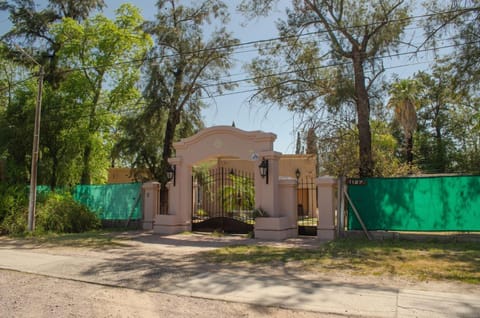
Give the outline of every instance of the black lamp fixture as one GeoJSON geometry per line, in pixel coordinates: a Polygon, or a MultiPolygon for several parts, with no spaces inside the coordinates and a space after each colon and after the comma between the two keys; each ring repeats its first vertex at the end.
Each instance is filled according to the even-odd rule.
{"type": "Polygon", "coordinates": [[[266,184],[268,184],[268,159],[267,161],[264,157],[262,160],[262,161],[258,167],[259,167],[259,171],[262,178],[266,177],[266,184]]]}
{"type": "Polygon", "coordinates": [[[173,178],[173,184],[175,187],[176,179],[176,166],[174,165],[170,165],[167,167],[166,176],[167,174],[167,178],[170,182],[173,178]]]}
{"type": "Polygon", "coordinates": [[[295,172],[295,174],[297,181],[298,181],[301,175],[301,173],[298,167],[295,172]]]}

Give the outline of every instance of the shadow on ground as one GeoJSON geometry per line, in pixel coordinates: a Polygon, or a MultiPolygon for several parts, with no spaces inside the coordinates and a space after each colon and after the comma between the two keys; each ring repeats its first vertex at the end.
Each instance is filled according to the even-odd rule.
{"type": "MultiPolygon", "coordinates": [[[[368,283],[345,283],[333,278],[311,279],[305,278],[303,268],[289,269],[282,263],[265,265],[225,264],[209,262],[204,252],[218,247],[242,244],[259,244],[255,240],[232,236],[219,238],[197,234],[189,235],[161,236],[140,234],[130,238],[134,243],[131,247],[115,249],[109,257],[95,266],[83,271],[82,275],[86,277],[96,277],[105,283],[138,289],[220,299],[227,297],[242,302],[261,303],[268,306],[278,306],[297,307],[312,297],[319,289],[342,288],[348,294],[358,292],[358,289],[375,289],[379,292],[397,292],[397,288],[376,286],[368,283]],[[144,249],[145,244],[153,244],[144,249]]],[[[315,247],[321,243],[317,240],[301,238],[280,243],[286,245],[315,247]]],[[[260,242],[260,244],[281,244],[272,242],[260,242]]],[[[326,297],[335,297],[330,293],[325,293],[326,297]]]]}

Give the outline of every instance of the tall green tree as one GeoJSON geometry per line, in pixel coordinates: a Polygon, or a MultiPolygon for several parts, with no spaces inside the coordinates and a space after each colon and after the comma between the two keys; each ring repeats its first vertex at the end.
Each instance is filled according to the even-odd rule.
{"type": "Polygon", "coordinates": [[[420,106],[420,94],[421,86],[416,80],[408,79],[401,79],[391,85],[390,92],[390,98],[387,105],[394,110],[394,119],[399,123],[403,130],[405,141],[405,150],[407,163],[412,164],[413,160],[413,136],[417,126],[417,111],[420,106]]]}
{"type": "MultiPolygon", "coordinates": [[[[359,135],[358,142],[360,176],[371,176],[374,172],[370,119],[372,100],[371,90],[384,68],[379,57],[399,47],[403,31],[408,23],[409,7],[403,0],[347,1],[323,0],[308,0],[300,1],[294,0],[287,12],[287,19],[276,23],[283,43],[260,49],[260,53],[263,57],[256,60],[250,66],[256,84],[261,90],[258,96],[294,110],[317,109],[325,108],[330,103],[350,103],[354,106],[359,135]]],[[[244,0],[239,7],[245,12],[256,15],[267,14],[276,1],[244,0]]]]}
{"type": "MultiPolygon", "coordinates": [[[[87,133],[83,149],[82,159],[83,165],[81,179],[81,184],[89,184],[92,180],[92,164],[97,162],[99,158],[91,158],[95,153],[112,147],[112,143],[107,139],[109,129],[114,126],[118,117],[113,113],[128,110],[140,97],[136,84],[140,77],[139,68],[151,44],[151,38],[140,29],[144,22],[137,8],[129,4],[123,4],[116,12],[116,18],[112,21],[101,14],[81,22],[67,18],[55,27],[56,40],[62,44],[63,48],[59,53],[62,66],[72,68],[81,74],[68,78],[74,80],[77,87],[81,88],[77,96],[81,101],[83,107],[87,133]]],[[[107,151],[106,158],[111,154],[107,151]]]]}
{"type": "Polygon", "coordinates": [[[443,173],[447,172],[468,173],[478,173],[480,151],[480,100],[473,90],[458,79],[455,61],[448,60],[438,60],[432,67],[430,72],[419,72],[414,78],[423,85],[421,97],[422,106],[418,112],[419,127],[416,137],[415,153],[418,157],[417,163],[426,172],[443,173]]]}
{"type": "Polygon", "coordinates": [[[476,0],[454,1],[448,1],[434,0],[425,3],[429,11],[433,13],[433,18],[426,20],[425,24],[426,40],[424,44],[434,46],[440,42],[450,41],[454,46],[455,53],[450,57],[452,64],[456,69],[457,80],[461,81],[465,85],[473,85],[478,91],[478,85],[480,77],[480,66],[477,62],[480,57],[480,1],[476,0]]]}
{"type": "Polygon", "coordinates": [[[30,154],[31,154],[36,91],[36,82],[35,78],[30,78],[15,85],[9,89],[8,102],[3,112],[0,112],[0,158],[5,159],[6,163],[6,180],[12,184],[26,184],[29,178],[30,154]]]}
{"type": "MultiPolygon", "coordinates": [[[[134,106],[140,96],[140,92],[136,86],[140,76],[139,69],[146,52],[151,45],[151,38],[142,31],[143,20],[137,8],[130,5],[123,5],[117,10],[115,19],[111,20],[101,15],[77,18],[67,17],[49,24],[44,32],[55,46],[52,52],[47,46],[45,53],[55,55],[49,60],[40,60],[50,65],[51,80],[47,80],[44,86],[42,119],[40,143],[39,182],[52,186],[80,183],[102,182],[105,178],[113,141],[112,133],[120,116],[134,106]],[[50,64],[54,60],[55,68],[50,64]]],[[[21,144],[20,138],[26,137],[13,132],[15,127],[31,136],[33,124],[33,115],[16,122],[14,118],[21,118],[21,114],[35,113],[25,106],[35,103],[36,87],[31,85],[16,91],[14,101],[8,111],[9,118],[13,124],[8,133],[14,134],[11,142],[21,144]]],[[[22,147],[22,155],[17,154],[14,162],[20,164],[26,160],[18,160],[20,156],[27,159],[31,149],[29,145],[29,149],[22,147]]],[[[65,12],[71,12],[64,7],[65,12]]],[[[32,46],[38,43],[34,40],[32,46]]]]}
{"type": "Polygon", "coordinates": [[[45,8],[40,8],[36,2],[32,0],[4,0],[0,2],[0,10],[9,11],[9,18],[13,26],[6,34],[2,36],[2,40],[10,44],[10,57],[23,62],[28,65],[32,63],[24,54],[17,50],[15,46],[20,46],[37,60],[41,64],[45,67],[45,81],[55,86],[63,79],[62,72],[58,66],[58,52],[61,48],[63,44],[56,40],[55,36],[51,31],[51,26],[62,21],[65,18],[69,18],[79,21],[85,20],[93,11],[102,9],[105,5],[103,0],[87,0],[83,1],[67,0],[49,0],[45,8]]]}
{"type": "MultiPolygon", "coordinates": [[[[332,121],[333,124],[326,125],[325,129],[319,130],[320,156],[320,165],[321,173],[328,175],[354,177],[358,176],[358,152],[355,151],[355,145],[358,144],[358,128],[346,122],[332,121]]],[[[402,176],[411,173],[415,173],[419,171],[416,166],[406,164],[395,154],[398,147],[398,141],[392,134],[390,128],[386,122],[374,120],[372,123],[372,142],[373,156],[376,163],[374,174],[376,176],[388,177],[393,176],[402,176]]]]}
{"type": "MultiPolygon", "coordinates": [[[[72,163],[65,158],[60,158],[61,150],[66,141],[69,147],[74,144],[64,132],[73,128],[65,118],[64,106],[68,101],[64,99],[64,93],[60,92],[62,84],[66,79],[65,67],[60,66],[60,52],[63,48],[63,44],[52,30],[66,18],[81,22],[89,17],[91,12],[103,8],[104,4],[103,0],[88,0],[80,2],[69,0],[51,0],[40,6],[35,1],[27,0],[8,0],[0,2],[0,9],[9,12],[9,18],[12,24],[12,29],[2,36],[2,41],[8,44],[6,52],[9,58],[28,67],[33,67],[32,58],[25,56],[28,54],[45,68],[45,88],[42,119],[43,122],[40,141],[40,159],[39,181],[50,183],[53,187],[57,182],[57,174],[62,174],[60,167],[61,162],[67,165],[72,163]]],[[[26,110],[12,104],[8,112],[15,118],[14,113],[22,112],[26,110]]],[[[19,122],[17,126],[22,127],[31,136],[31,130],[27,129],[31,123],[19,122]]],[[[12,165],[22,165],[24,160],[15,160],[12,165]]],[[[29,156],[30,151],[25,149],[24,156],[29,156]]],[[[26,92],[24,87],[22,92],[17,90],[16,93],[22,94],[26,92]]],[[[71,149],[62,152],[72,155],[71,149]]],[[[76,116],[75,112],[71,113],[71,117],[76,116]]],[[[18,101],[14,97],[12,101],[18,101]]],[[[37,72],[32,69],[32,73],[37,72]]],[[[33,117],[28,119],[33,121],[33,117]]]]}
{"type": "Polygon", "coordinates": [[[173,143],[177,138],[189,136],[202,125],[200,110],[204,105],[203,98],[233,87],[221,81],[221,77],[227,75],[232,64],[231,55],[234,45],[238,43],[226,29],[225,24],[228,20],[228,10],[223,2],[216,0],[202,1],[200,5],[188,7],[180,4],[179,0],[159,0],[157,4],[158,13],[155,20],[146,24],[146,30],[154,37],[155,45],[148,57],[144,94],[146,105],[141,114],[137,116],[138,123],[130,122],[128,126],[131,135],[139,134],[137,145],[131,145],[136,142],[132,138],[128,143],[131,156],[151,172],[154,178],[163,184],[167,184],[166,171],[169,165],[167,160],[173,155],[173,143]],[[159,140],[163,142],[161,149],[157,150],[159,140]],[[206,31],[209,24],[211,32],[206,31]],[[151,137],[146,135],[154,133],[151,137]],[[163,130],[159,131],[160,126],[163,130]]]}
{"type": "Polygon", "coordinates": [[[451,172],[451,160],[450,155],[453,150],[452,132],[449,126],[449,117],[455,110],[455,105],[459,99],[459,95],[455,91],[455,82],[452,76],[451,67],[446,67],[438,63],[432,69],[432,73],[422,72],[417,73],[415,78],[423,87],[421,98],[422,107],[418,110],[418,135],[416,141],[415,151],[418,157],[417,161],[421,169],[427,172],[442,173],[451,172]]]}
{"type": "MultiPolygon", "coordinates": [[[[446,90],[442,94],[436,94],[446,100],[442,108],[443,114],[447,113],[447,119],[441,130],[447,133],[441,144],[445,146],[445,155],[448,165],[440,166],[440,171],[444,166],[447,171],[478,173],[479,157],[478,149],[480,148],[479,139],[480,130],[479,99],[480,67],[478,61],[480,54],[480,2],[476,0],[467,0],[465,1],[433,1],[428,3],[428,9],[436,14],[434,19],[429,19],[425,25],[427,37],[426,44],[434,46],[441,41],[449,41],[454,47],[453,52],[432,71],[431,79],[446,90]]],[[[432,92],[438,91],[439,87],[431,88],[432,92]]]]}

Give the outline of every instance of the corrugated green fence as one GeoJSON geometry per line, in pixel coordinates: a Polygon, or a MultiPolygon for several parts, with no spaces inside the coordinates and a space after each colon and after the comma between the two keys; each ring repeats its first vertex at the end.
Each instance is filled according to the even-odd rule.
{"type": "MultiPolygon", "coordinates": [[[[126,220],[130,217],[131,220],[137,220],[142,218],[142,201],[137,197],[141,194],[142,183],[130,183],[128,184],[116,184],[94,185],[77,185],[71,190],[74,200],[86,206],[98,215],[101,220],[126,220]]],[[[50,188],[43,186],[38,186],[38,192],[47,192],[50,188]]]]}
{"type": "MultiPolygon", "coordinates": [[[[449,176],[445,177],[386,178],[369,178],[353,180],[348,187],[348,193],[368,230],[426,231],[480,231],[480,176],[449,176]]],[[[349,207],[348,230],[361,230],[361,227],[354,214],[351,207],[349,207]]]]}

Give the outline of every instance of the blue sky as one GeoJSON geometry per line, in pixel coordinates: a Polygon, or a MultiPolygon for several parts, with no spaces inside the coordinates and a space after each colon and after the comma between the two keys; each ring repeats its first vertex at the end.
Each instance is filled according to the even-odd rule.
{"type": "MultiPolygon", "coordinates": [[[[295,149],[296,134],[295,130],[297,123],[293,113],[274,107],[268,110],[261,105],[249,105],[248,100],[252,93],[238,93],[253,88],[251,84],[243,83],[233,91],[222,97],[217,97],[213,100],[209,99],[204,101],[209,105],[203,112],[203,116],[206,126],[223,125],[231,125],[234,120],[237,128],[245,130],[261,130],[274,133],[278,136],[275,145],[275,150],[284,153],[293,153],[295,149]]],[[[277,37],[277,32],[274,21],[284,15],[282,7],[269,17],[247,21],[245,17],[235,12],[234,8],[240,2],[233,0],[225,0],[232,10],[231,23],[227,26],[241,42],[247,42],[277,37]]],[[[425,69],[433,58],[427,54],[413,60],[399,59],[392,59],[385,63],[390,69],[386,75],[391,77],[395,72],[403,77],[407,77],[419,69],[425,69]],[[401,66],[396,69],[396,65],[401,66]]],[[[106,0],[108,8],[104,11],[107,16],[113,16],[113,11],[123,3],[128,2],[132,3],[141,9],[145,20],[153,19],[156,12],[155,6],[156,0],[131,1],[123,0],[106,0]]],[[[233,80],[250,77],[242,68],[243,64],[251,60],[256,55],[253,50],[247,48],[246,52],[234,54],[236,66],[231,72],[233,80]]],[[[0,13],[0,31],[6,32],[10,26],[7,13],[0,13]]]]}
{"type": "MultiPolygon", "coordinates": [[[[250,105],[248,100],[252,93],[237,93],[254,88],[251,84],[241,83],[234,91],[226,92],[226,96],[205,100],[209,107],[202,112],[206,126],[223,125],[230,125],[235,122],[236,127],[245,130],[261,130],[274,133],[278,136],[275,145],[275,150],[285,153],[293,153],[295,149],[296,134],[294,130],[295,126],[293,114],[283,109],[275,108],[271,109],[267,112],[266,108],[259,105],[250,105]]],[[[228,28],[242,43],[276,37],[277,33],[274,22],[278,13],[271,17],[249,21],[243,16],[233,10],[240,1],[226,0],[227,5],[232,9],[231,18],[228,28]]],[[[145,20],[153,19],[156,12],[155,6],[156,1],[123,1],[107,0],[108,9],[105,14],[110,14],[122,3],[128,2],[132,3],[141,9],[145,20]]],[[[232,80],[240,79],[249,77],[242,68],[243,64],[251,60],[256,54],[250,49],[246,50],[250,52],[234,54],[233,58],[236,62],[235,68],[231,70],[232,80]]]]}

